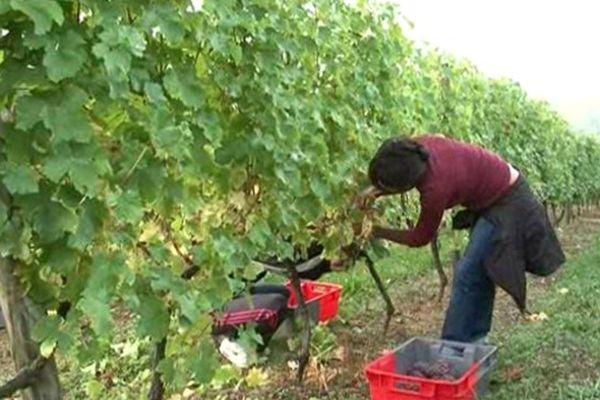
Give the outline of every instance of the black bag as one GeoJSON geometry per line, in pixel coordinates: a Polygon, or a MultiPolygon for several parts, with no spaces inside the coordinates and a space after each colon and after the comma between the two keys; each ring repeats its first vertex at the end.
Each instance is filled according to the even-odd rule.
{"type": "Polygon", "coordinates": [[[452,230],[460,230],[471,229],[475,224],[479,216],[479,214],[471,210],[466,209],[457,212],[452,218],[452,230]]]}

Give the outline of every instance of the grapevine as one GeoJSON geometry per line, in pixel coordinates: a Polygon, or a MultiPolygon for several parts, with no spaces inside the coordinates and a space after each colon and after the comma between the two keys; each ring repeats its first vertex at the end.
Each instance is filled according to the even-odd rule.
{"type": "MultiPolygon", "coordinates": [[[[397,23],[397,9],[374,1],[310,0],[206,0],[197,8],[189,1],[107,0],[0,0],[0,268],[14,278],[1,282],[0,298],[5,316],[12,311],[29,324],[18,330],[9,323],[10,335],[35,348],[16,363],[17,370],[34,371],[36,379],[27,379],[30,398],[40,391],[58,399],[59,386],[54,356],[67,357],[78,367],[88,367],[109,352],[123,309],[133,336],[151,343],[157,354],[149,368],[161,383],[151,387],[157,398],[186,386],[191,381],[198,385],[210,382],[219,364],[210,335],[210,311],[221,307],[241,287],[248,265],[262,253],[290,259],[294,244],[303,247],[318,239],[332,258],[355,241],[345,210],[350,199],[364,181],[364,171],[373,152],[385,137],[436,131],[495,150],[521,170],[548,208],[573,219],[576,209],[600,200],[600,146],[596,138],[571,132],[566,121],[546,103],[531,99],[516,82],[488,78],[469,62],[414,44],[397,23]],[[47,359],[42,369],[36,368],[39,355],[47,359]]],[[[392,220],[406,217],[392,208],[384,214],[392,220]]]]}

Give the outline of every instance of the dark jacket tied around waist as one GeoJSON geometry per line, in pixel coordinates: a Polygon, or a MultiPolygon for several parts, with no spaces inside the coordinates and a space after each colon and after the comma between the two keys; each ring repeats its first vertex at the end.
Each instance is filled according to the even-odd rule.
{"type": "Polygon", "coordinates": [[[558,239],[543,207],[536,199],[526,180],[520,177],[510,190],[490,207],[479,212],[480,216],[495,224],[497,228],[492,250],[485,262],[486,269],[494,282],[509,293],[523,312],[526,307],[526,272],[542,277],[550,275],[558,269],[566,260],[558,239]]]}

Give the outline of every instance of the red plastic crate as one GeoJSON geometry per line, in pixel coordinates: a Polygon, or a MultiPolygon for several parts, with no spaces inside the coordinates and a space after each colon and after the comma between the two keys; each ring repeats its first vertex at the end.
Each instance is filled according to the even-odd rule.
{"type": "MultiPolygon", "coordinates": [[[[384,355],[365,367],[365,373],[369,382],[371,400],[475,400],[480,398],[487,390],[490,370],[495,362],[495,346],[482,346],[487,353],[479,359],[468,364],[469,366],[459,379],[452,381],[443,381],[416,377],[395,372],[398,364],[396,357],[397,350],[384,355]]],[[[415,340],[425,340],[427,339],[413,338],[408,343],[415,340]]],[[[468,344],[462,344],[473,347],[478,345],[468,344]]],[[[428,340],[432,342],[444,342],[442,341],[428,340]]]]}
{"type": "MultiPolygon", "coordinates": [[[[301,281],[301,290],[304,300],[309,307],[309,309],[317,307],[317,312],[316,319],[320,322],[326,322],[336,317],[338,313],[341,294],[342,286],[331,283],[311,281],[301,281]]],[[[297,300],[290,281],[289,280],[286,284],[291,294],[288,303],[290,309],[297,309],[297,300]]]]}

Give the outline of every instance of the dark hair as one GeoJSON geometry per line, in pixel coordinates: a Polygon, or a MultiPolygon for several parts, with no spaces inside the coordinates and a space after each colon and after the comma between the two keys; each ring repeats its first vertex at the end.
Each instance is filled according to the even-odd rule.
{"type": "Polygon", "coordinates": [[[429,154],[423,146],[414,140],[407,138],[398,137],[385,140],[379,148],[371,161],[369,165],[369,177],[372,185],[378,189],[386,193],[400,193],[405,192],[413,188],[418,182],[427,168],[427,161],[429,158],[429,154]]]}

